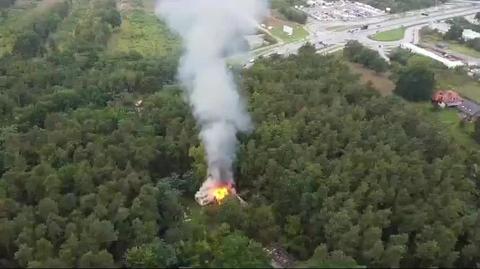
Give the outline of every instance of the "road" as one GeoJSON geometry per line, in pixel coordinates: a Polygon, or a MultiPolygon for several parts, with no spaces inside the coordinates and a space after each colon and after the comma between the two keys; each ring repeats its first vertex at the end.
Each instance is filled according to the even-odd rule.
{"type": "Polygon", "coordinates": [[[470,15],[480,11],[480,2],[470,3],[459,1],[446,4],[436,7],[399,14],[384,15],[376,17],[365,19],[361,22],[347,22],[343,24],[347,26],[340,31],[327,30],[327,28],[331,28],[332,24],[328,24],[314,19],[310,19],[307,28],[311,34],[307,39],[291,43],[283,43],[274,45],[254,52],[251,57],[268,56],[275,53],[283,55],[295,54],[301,46],[308,42],[312,44],[318,44],[320,41],[330,45],[325,49],[320,50],[319,53],[331,52],[333,48],[340,49],[350,40],[357,40],[363,44],[374,49],[378,50],[381,56],[386,58],[386,51],[394,47],[398,46],[403,42],[407,42],[415,44],[419,42],[419,32],[422,27],[439,20],[443,20],[455,17],[470,15]],[[401,27],[407,27],[403,40],[387,42],[376,41],[368,38],[369,36],[379,32],[395,29],[401,27]],[[370,29],[364,30],[360,30],[353,32],[349,31],[363,24],[368,24],[370,29]],[[428,12],[428,16],[421,15],[428,12]]]}

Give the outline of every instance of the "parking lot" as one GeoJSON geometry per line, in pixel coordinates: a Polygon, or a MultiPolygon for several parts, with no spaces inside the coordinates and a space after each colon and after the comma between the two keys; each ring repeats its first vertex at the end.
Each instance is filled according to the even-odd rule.
{"type": "Polygon", "coordinates": [[[308,1],[308,5],[303,7],[297,7],[319,21],[327,22],[342,21],[354,21],[372,17],[377,16],[385,15],[385,12],[368,5],[357,2],[348,1],[344,1],[328,2],[321,0],[312,0],[308,1]]]}

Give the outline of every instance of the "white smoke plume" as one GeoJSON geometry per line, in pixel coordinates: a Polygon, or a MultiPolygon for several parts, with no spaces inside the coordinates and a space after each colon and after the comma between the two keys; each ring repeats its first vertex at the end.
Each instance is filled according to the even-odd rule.
{"type": "Polygon", "coordinates": [[[201,129],[200,137],[205,147],[209,168],[209,172],[215,179],[231,180],[231,166],[235,156],[237,140],[236,136],[237,132],[248,132],[252,127],[251,121],[241,97],[238,92],[231,73],[227,67],[226,58],[237,51],[243,35],[254,33],[258,22],[267,14],[267,0],[158,0],[157,5],[157,14],[164,18],[168,25],[182,37],[184,46],[184,53],[180,61],[179,76],[187,91],[187,95],[195,117],[201,129]]]}

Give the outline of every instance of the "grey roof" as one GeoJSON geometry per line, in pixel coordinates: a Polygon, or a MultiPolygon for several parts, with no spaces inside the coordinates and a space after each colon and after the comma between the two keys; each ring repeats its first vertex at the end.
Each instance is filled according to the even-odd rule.
{"type": "Polygon", "coordinates": [[[457,106],[458,109],[462,112],[470,116],[474,116],[478,114],[480,111],[480,105],[470,100],[466,99],[464,99],[463,103],[457,106]]]}

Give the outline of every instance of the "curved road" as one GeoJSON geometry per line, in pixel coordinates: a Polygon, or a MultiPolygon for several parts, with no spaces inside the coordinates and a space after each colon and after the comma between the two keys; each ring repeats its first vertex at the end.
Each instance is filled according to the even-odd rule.
{"type": "Polygon", "coordinates": [[[363,44],[379,51],[380,55],[386,59],[385,48],[391,48],[399,46],[403,42],[413,43],[415,44],[419,42],[419,30],[424,26],[435,21],[461,16],[470,15],[480,11],[480,1],[474,4],[469,2],[465,4],[463,1],[446,4],[436,7],[399,14],[387,15],[371,18],[362,21],[343,23],[346,27],[341,31],[330,31],[326,28],[332,26],[323,22],[312,19],[307,26],[311,34],[307,39],[291,43],[282,43],[273,45],[269,47],[254,51],[252,57],[267,56],[276,53],[284,55],[295,54],[301,46],[308,42],[316,44],[321,41],[331,46],[319,51],[321,53],[327,53],[335,51],[342,48],[350,40],[357,40],[363,44]],[[407,27],[403,40],[387,42],[375,41],[367,37],[376,33],[395,29],[401,27],[407,27]],[[357,28],[363,24],[368,24],[370,29],[364,30],[358,30],[352,33],[349,30],[357,28]],[[429,16],[422,15],[425,11],[429,16]]]}

